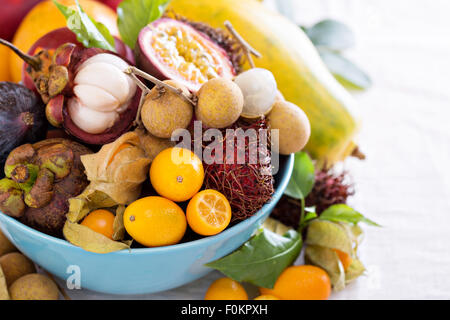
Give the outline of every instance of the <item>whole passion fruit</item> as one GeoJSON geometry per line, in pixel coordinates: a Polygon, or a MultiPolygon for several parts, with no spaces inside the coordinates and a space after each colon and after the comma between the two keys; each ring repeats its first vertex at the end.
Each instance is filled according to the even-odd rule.
{"type": "Polygon", "coordinates": [[[231,79],[235,76],[236,72],[230,57],[226,50],[205,33],[196,29],[191,25],[185,22],[178,20],[164,17],[155,21],[142,29],[139,35],[136,47],[136,58],[138,67],[161,80],[173,79],[187,87],[190,91],[195,92],[199,90],[202,84],[213,78],[226,78],[231,79]]]}

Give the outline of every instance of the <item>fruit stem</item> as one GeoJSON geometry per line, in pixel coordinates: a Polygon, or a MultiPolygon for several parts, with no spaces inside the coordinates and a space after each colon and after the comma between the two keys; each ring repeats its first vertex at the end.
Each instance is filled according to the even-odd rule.
{"type": "Polygon", "coordinates": [[[41,65],[41,61],[39,58],[26,54],[19,49],[11,43],[5,40],[0,38],[0,43],[9,48],[28,64],[36,71],[40,70],[41,65]]]}
{"type": "Polygon", "coordinates": [[[21,114],[21,118],[24,124],[30,127],[33,126],[34,122],[34,117],[32,113],[30,112],[24,112],[21,114]]]}
{"type": "Polygon", "coordinates": [[[255,68],[255,64],[254,63],[251,55],[253,55],[258,58],[260,58],[261,56],[262,55],[249,44],[245,40],[234,28],[228,20],[224,22],[224,24],[227,29],[232,35],[240,44],[242,48],[251,67],[251,68],[255,68]]]}
{"type": "Polygon", "coordinates": [[[134,81],[139,80],[135,83],[137,83],[139,87],[141,83],[142,84],[146,90],[144,91],[149,91],[149,89],[138,79],[137,79],[136,75],[141,77],[153,83],[158,87],[162,87],[171,91],[180,96],[188,102],[192,104],[192,105],[196,105],[195,104],[188,96],[184,94],[182,90],[174,87],[136,68],[137,67],[129,66],[124,72],[132,77],[134,81]]]}
{"type": "Polygon", "coordinates": [[[366,158],[365,154],[362,152],[361,151],[357,145],[352,152],[351,155],[353,157],[355,157],[360,160],[365,160],[366,158]]]}

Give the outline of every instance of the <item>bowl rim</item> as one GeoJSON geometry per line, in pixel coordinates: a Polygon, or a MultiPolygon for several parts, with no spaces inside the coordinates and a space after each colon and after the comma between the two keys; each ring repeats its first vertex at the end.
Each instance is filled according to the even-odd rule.
{"type": "Polygon", "coordinates": [[[272,199],[268,202],[255,214],[252,217],[240,222],[228,229],[214,236],[209,236],[195,240],[168,246],[145,248],[135,248],[127,250],[123,250],[107,253],[96,253],[85,250],[72,244],[66,240],[55,237],[36,230],[9,216],[0,211],[0,215],[6,220],[17,228],[25,232],[30,233],[33,237],[37,237],[54,243],[61,246],[73,249],[80,249],[87,253],[106,255],[119,255],[142,254],[172,251],[176,251],[191,247],[194,247],[210,241],[216,242],[221,240],[224,238],[230,238],[258,220],[270,207],[276,204],[283,194],[289,182],[294,166],[294,153],[287,156],[285,167],[283,171],[283,176],[278,187],[273,194],[272,199]]]}

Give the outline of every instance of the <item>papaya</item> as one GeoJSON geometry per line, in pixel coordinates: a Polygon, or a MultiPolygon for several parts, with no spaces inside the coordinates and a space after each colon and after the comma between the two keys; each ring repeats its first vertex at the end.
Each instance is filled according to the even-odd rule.
{"type": "Polygon", "coordinates": [[[331,165],[347,157],[355,148],[354,139],[359,127],[359,118],[354,99],[334,78],[323,63],[314,46],[303,31],[297,26],[286,18],[266,7],[256,0],[172,0],[168,7],[169,10],[194,21],[203,22],[217,28],[223,28],[226,20],[230,21],[238,33],[258,51],[262,54],[261,58],[255,60],[256,66],[270,70],[275,76],[279,89],[287,100],[301,107],[307,115],[311,124],[311,137],[305,149],[310,155],[320,163],[331,165]]]}

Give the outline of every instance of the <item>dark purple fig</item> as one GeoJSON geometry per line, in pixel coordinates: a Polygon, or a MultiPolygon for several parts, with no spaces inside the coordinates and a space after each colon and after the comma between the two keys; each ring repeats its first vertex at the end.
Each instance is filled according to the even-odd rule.
{"type": "Polygon", "coordinates": [[[196,92],[200,88],[202,84],[213,78],[219,77],[232,79],[235,76],[236,72],[230,57],[226,50],[219,45],[217,41],[209,36],[204,32],[198,30],[188,23],[178,20],[167,18],[160,18],[149,25],[143,28],[139,34],[136,47],[136,59],[138,67],[161,80],[165,80],[170,79],[175,80],[186,87],[191,91],[196,92]]]}
{"type": "MultiPolygon", "coordinates": [[[[12,150],[20,145],[28,142],[31,143],[44,139],[47,132],[47,122],[45,116],[45,107],[40,98],[33,92],[27,88],[21,85],[9,82],[0,82],[0,166],[2,169],[8,155],[12,150]]],[[[0,171],[0,178],[4,176],[2,171],[0,171]]]]}
{"type": "Polygon", "coordinates": [[[88,183],[80,157],[82,155],[92,153],[89,149],[82,145],[66,139],[57,138],[44,140],[34,144],[25,144],[18,147],[9,154],[5,164],[5,172],[6,178],[0,180],[0,210],[6,214],[19,219],[27,225],[50,235],[60,236],[66,219],[66,214],[69,208],[68,199],[78,195],[87,187],[88,183]]]}

